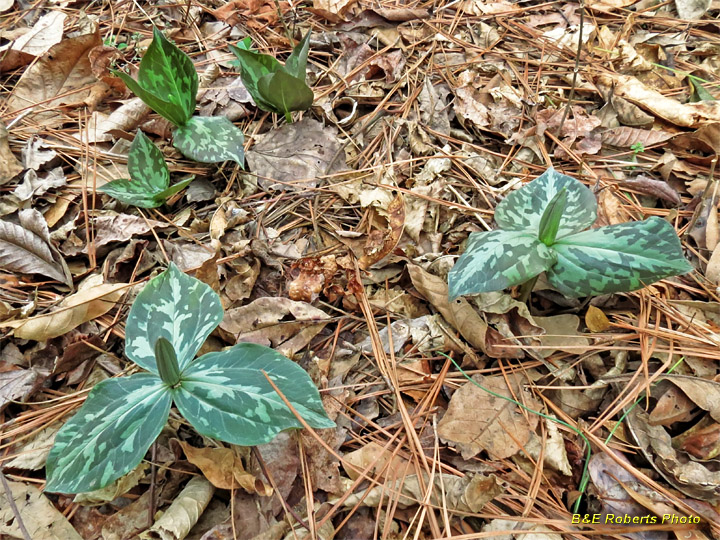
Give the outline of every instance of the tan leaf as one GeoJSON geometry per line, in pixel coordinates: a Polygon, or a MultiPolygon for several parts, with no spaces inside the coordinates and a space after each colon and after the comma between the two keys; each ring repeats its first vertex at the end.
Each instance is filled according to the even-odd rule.
{"type": "Polygon", "coordinates": [[[219,448],[196,448],[183,441],[178,441],[183,449],[188,461],[199,468],[205,477],[216,487],[222,489],[236,489],[241,487],[249,493],[257,493],[263,496],[271,496],[273,491],[271,486],[265,485],[263,481],[244,470],[241,458],[230,448],[223,447],[219,448]]]}
{"type": "Polygon", "coordinates": [[[615,95],[624,98],[650,112],[659,118],[679,126],[697,128],[704,124],[715,122],[720,122],[720,101],[705,101],[682,104],[676,100],[665,96],[659,92],[646,86],[635,77],[610,73],[604,73],[598,77],[598,84],[614,88],[615,95]]]}
{"type": "Polygon", "coordinates": [[[124,283],[109,284],[104,283],[80,291],[65,298],[59,305],[57,309],[49,313],[27,319],[0,323],[0,327],[11,327],[15,328],[14,334],[16,338],[43,341],[65,334],[83,323],[94,319],[110,311],[123,294],[123,290],[129,286],[124,283]]]}
{"type": "MultiPolygon", "coordinates": [[[[9,48],[16,51],[20,51],[35,56],[40,56],[44,54],[53,46],[61,42],[63,34],[63,26],[67,15],[59,10],[51,10],[37,20],[33,27],[27,32],[16,39],[9,48]]],[[[3,46],[0,51],[6,49],[3,46]]]]}
{"type": "Polygon", "coordinates": [[[201,516],[213,496],[215,489],[213,485],[203,477],[195,476],[188,483],[152,527],[140,535],[141,539],[153,539],[160,538],[164,540],[173,540],[185,538],[201,516]]]}
{"type": "Polygon", "coordinates": [[[377,231],[372,231],[367,243],[364,252],[358,262],[360,269],[366,269],[378,262],[388,255],[397,245],[402,235],[405,222],[405,204],[402,195],[398,194],[388,206],[387,210],[388,214],[388,228],[385,232],[377,231]],[[374,235],[372,233],[380,233],[374,235]]]}
{"type": "MultiPolygon", "coordinates": [[[[455,445],[461,453],[464,459],[469,459],[485,449],[494,459],[503,459],[515,455],[530,439],[530,433],[536,429],[538,422],[537,415],[524,411],[514,403],[494,396],[471,382],[467,382],[453,394],[447,412],[438,425],[438,434],[442,439],[455,445]]],[[[473,380],[494,393],[512,399],[516,396],[529,408],[539,410],[540,406],[530,394],[520,391],[518,382],[513,384],[513,393],[508,389],[506,380],[503,376],[489,377],[474,375],[473,380]]]]}
{"type": "Polygon", "coordinates": [[[717,286],[720,286],[720,243],[715,246],[715,247],[709,260],[705,272],[705,277],[712,283],[717,286]]]}
{"type": "Polygon", "coordinates": [[[603,332],[610,327],[610,321],[601,309],[590,304],[585,316],[585,324],[591,332],[603,332]]]}
{"type": "Polygon", "coordinates": [[[412,471],[412,467],[408,461],[396,454],[393,457],[392,446],[388,449],[384,449],[383,446],[371,440],[369,443],[365,444],[360,448],[345,455],[342,463],[343,467],[350,478],[354,481],[359,475],[357,469],[364,470],[373,463],[375,464],[369,469],[367,474],[380,480],[387,478],[395,478],[402,477],[412,471]]]}
{"type": "Polygon", "coordinates": [[[602,133],[602,143],[610,145],[625,148],[630,148],[635,144],[639,143],[646,147],[663,142],[672,138],[675,134],[662,130],[644,129],[623,126],[610,129],[602,133]]]}
{"type": "Polygon", "coordinates": [[[9,182],[23,170],[21,163],[17,159],[9,147],[8,134],[5,124],[0,121],[0,186],[9,182]]]}
{"type": "Polygon", "coordinates": [[[347,12],[358,0],[313,0],[313,8],[323,10],[329,13],[343,17],[347,12]]]}
{"type": "Polygon", "coordinates": [[[543,317],[535,316],[534,321],[547,332],[539,337],[542,347],[539,351],[542,356],[546,358],[552,355],[558,350],[574,354],[581,354],[586,353],[590,344],[590,340],[582,335],[578,330],[580,320],[578,316],[571,314],[563,314],[555,316],[543,317]]]}

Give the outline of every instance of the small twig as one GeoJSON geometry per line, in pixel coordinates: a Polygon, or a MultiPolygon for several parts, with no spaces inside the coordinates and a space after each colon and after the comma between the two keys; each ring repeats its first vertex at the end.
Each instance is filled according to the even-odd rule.
{"type": "Polygon", "coordinates": [[[156,440],[152,445],[151,450],[151,480],[149,492],[149,502],[147,526],[148,528],[152,527],[154,520],[154,516],[156,508],[155,500],[156,476],[157,467],[156,466],[157,442],[156,440]]]}
{"type": "Polygon", "coordinates": [[[570,107],[574,98],[579,70],[580,57],[582,50],[582,42],[584,22],[584,0],[580,0],[580,18],[578,34],[578,42],[571,86],[570,92],[564,113],[558,128],[558,137],[561,137],[562,129],[567,118],[570,107]]]}
{"type": "Polygon", "coordinates": [[[4,474],[0,471],[0,480],[1,480],[10,506],[18,526],[23,536],[24,540],[32,540],[32,538],[27,530],[25,526],[18,508],[14,500],[11,489],[4,474]]]}

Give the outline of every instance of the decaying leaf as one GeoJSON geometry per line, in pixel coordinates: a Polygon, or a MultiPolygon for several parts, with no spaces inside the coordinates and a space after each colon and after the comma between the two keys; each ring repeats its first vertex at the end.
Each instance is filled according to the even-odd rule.
{"type": "MultiPolygon", "coordinates": [[[[468,381],[453,394],[447,412],[438,425],[438,433],[441,438],[457,447],[464,459],[469,459],[485,449],[495,459],[504,459],[516,454],[530,439],[530,433],[535,430],[538,424],[538,416],[524,411],[514,403],[495,396],[468,381]]],[[[473,381],[497,394],[513,399],[516,395],[528,407],[535,410],[540,410],[540,406],[530,394],[520,390],[518,383],[513,384],[513,393],[508,389],[506,380],[503,376],[485,377],[475,374],[473,381]]]]}
{"type": "Polygon", "coordinates": [[[178,540],[186,537],[198,520],[211,500],[215,490],[214,486],[203,477],[195,476],[188,483],[172,503],[150,529],[138,537],[144,540],[154,539],[167,540],[178,540]]]}
{"type": "Polygon", "coordinates": [[[71,286],[72,279],[63,258],[51,245],[48,227],[42,215],[36,209],[21,210],[19,214],[19,224],[10,221],[0,220],[0,267],[10,271],[22,273],[41,274],[71,286]]]}
{"type": "Polygon", "coordinates": [[[94,319],[110,311],[121,297],[128,284],[122,283],[111,284],[107,283],[88,287],[72,295],[66,297],[55,310],[49,313],[22,320],[1,322],[0,326],[11,327],[15,328],[14,335],[19,338],[42,341],[62,335],[83,323],[94,319]]]}
{"type": "Polygon", "coordinates": [[[232,343],[250,342],[272,347],[285,356],[291,357],[307,345],[312,338],[328,323],[329,316],[323,311],[307,303],[293,301],[287,298],[264,297],[256,300],[245,306],[227,310],[218,328],[232,343]]]}
{"type": "Polygon", "coordinates": [[[0,186],[9,182],[24,169],[12,152],[9,146],[8,133],[4,123],[0,122],[0,186]]]}
{"type": "Polygon", "coordinates": [[[264,189],[301,190],[316,186],[318,177],[333,174],[345,169],[345,153],[342,145],[338,139],[337,130],[329,126],[323,126],[320,122],[306,117],[299,122],[288,124],[259,137],[252,150],[246,153],[246,157],[252,171],[258,175],[258,182],[264,189]]]}
{"type": "Polygon", "coordinates": [[[13,512],[5,496],[12,496],[19,512],[23,523],[33,540],[82,540],[82,538],[71,525],[67,519],[38,488],[26,483],[9,481],[10,493],[4,494],[0,503],[0,536],[8,536],[12,538],[24,538],[13,512]]]}
{"type": "Polygon", "coordinates": [[[388,255],[397,245],[402,235],[405,222],[405,205],[404,198],[399,193],[387,207],[388,219],[388,230],[384,232],[376,230],[372,231],[369,237],[365,247],[363,256],[359,259],[358,264],[361,269],[366,269],[378,262],[388,255]]]}
{"type": "Polygon", "coordinates": [[[119,478],[106,487],[89,492],[77,494],[74,498],[74,502],[85,505],[100,505],[108,503],[123,495],[138,485],[140,481],[145,477],[150,464],[146,462],[142,462],[134,469],[129,473],[119,478]]]}
{"type": "Polygon", "coordinates": [[[22,402],[28,399],[42,384],[44,378],[36,368],[28,369],[13,369],[8,371],[0,372],[0,412],[12,402],[22,402]]]}

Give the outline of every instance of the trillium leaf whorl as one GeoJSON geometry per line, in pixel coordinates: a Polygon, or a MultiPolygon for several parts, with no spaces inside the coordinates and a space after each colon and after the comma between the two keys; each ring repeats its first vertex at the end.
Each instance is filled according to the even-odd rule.
{"type": "Polygon", "coordinates": [[[93,388],[83,406],[59,431],[47,461],[47,490],[70,493],[100,489],[133,469],[141,460],[166,423],[173,400],[180,411],[198,432],[233,444],[252,445],[268,443],[279,431],[302,427],[293,410],[311,426],[317,428],[332,428],[335,424],[325,413],[318,391],[305,371],[289,359],[267,347],[244,342],[221,352],[210,353],[193,362],[195,355],[211,332],[224,317],[219,297],[209,286],[185,274],[171,263],[166,271],[149,281],[133,303],[126,325],[126,355],[149,372],[103,381],[93,388]],[[293,408],[288,407],[264,375],[269,376],[293,408]]]}
{"type": "Polygon", "coordinates": [[[535,180],[507,196],[496,208],[495,219],[500,227],[497,231],[470,234],[466,249],[448,275],[450,300],[462,295],[496,291],[528,281],[544,271],[551,285],[566,296],[575,297],[635,290],[659,280],[691,271],[692,267],[684,258],[680,242],[673,227],[657,216],[646,220],[586,230],[596,219],[597,204],[593,193],[579,181],[550,169],[535,180]]]}
{"type": "Polygon", "coordinates": [[[213,163],[231,160],[242,166],[244,165],[244,135],[227,117],[221,116],[213,117],[195,116],[184,125],[177,128],[173,133],[173,145],[186,156],[199,162],[208,163],[213,163]]]}

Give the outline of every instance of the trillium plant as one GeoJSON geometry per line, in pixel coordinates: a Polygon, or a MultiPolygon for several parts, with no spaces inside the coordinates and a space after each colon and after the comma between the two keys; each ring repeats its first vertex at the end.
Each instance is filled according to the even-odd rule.
{"type": "Polygon", "coordinates": [[[120,179],[109,182],[97,189],[125,203],[144,208],[153,208],[158,207],[165,203],[166,199],[183,189],[193,180],[194,175],[170,187],[170,178],[169,171],[161,151],[139,130],[130,148],[128,156],[128,171],[131,179],[120,179]]]}
{"type": "Polygon", "coordinates": [[[286,61],[284,66],[272,56],[250,50],[251,39],[247,37],[236,46],[230,45],[231,49],[238,58],[241,71],[241,78],[244,85],[259,108],[263,110],[285,115],[286,121],[291,122],[290,112],[305,110],[311,106],[315,95],[305,82],[310,33],[309,30],[304,38],[300,41],[286,61]]]}
{"type": "Polygon", "coordinates": [[[224,317],[219,296],[206,284],[181,272],[175,265],[170,264],[169,268],[146,285],[133,304],[126,323],[126,356],[148,372],[105,380],[94,386],[82,407],[59,431],[46,462],[46,491],[68,493],[91,491],[104,487],[136,467],[167,422],[172,402],[199,434],[237,445],[250,446],[267,443],[282,430],[303,426],[265,377],[266,373],[301,417],[313,428],[332,428],[335,424],[326,415],[318,391],[305,371],[289,359],[267,347],[243,342],[221,352],[212,352],[193,360],[206,338],[224,317]]]}
{"type": "Polygon", "coordinates": [[[154,28],[154,39],[140,62],[137,81],[121,71],[114,71],[135,94],[153,110],[174,124],[173,137],[173,145],[186,156],[196,161],[209,163],[233,160],[242,166],[244,161],[243,134],[229,119],[223,116],[210,117],[194,116],[198,86],[198,76],[191,59],[177,47],[168,41],[158,29],[154,28]]]}
{"type": "Polygon", "coordinates": [[[498,230],[470,234],[465,251],[449,273],[449,295],[451,300],[462,295],[496,291],[529,282],[545,271],[548,282],[557,290],[570,298],[635,290],[664,278],[690,272],[693,268],[684,258],[680,242],[673,227],[665,220],[655,216],[643,221],[625,223],[586,230],[596,221],[597,203],[592,192],[580,182],[551,168],[535,180],[507,196],[496,208],[495,215],[498,230]]]}

